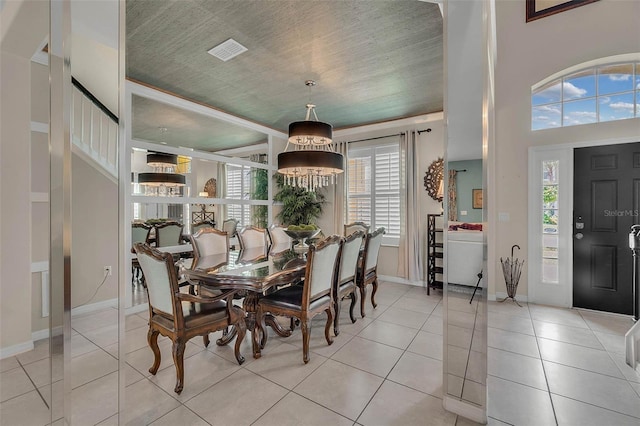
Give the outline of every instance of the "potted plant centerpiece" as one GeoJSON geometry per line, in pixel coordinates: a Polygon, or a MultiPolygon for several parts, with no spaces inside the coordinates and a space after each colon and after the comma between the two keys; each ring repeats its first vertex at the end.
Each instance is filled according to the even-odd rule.
{"type": "Polygon", "coordinates": [[[309,248],[306,244],[306,240],[317,236],[322,231],[313,223],[322,215],[325,202],[325,195],[318,190],[314,191],[308,191],[303,188],[285,185],[282,175],[277,174],[275,175],[278,191],[274,196],[274,201],[282,202],[282,210],[275,216],[283,224],[289,225],[287,231],[288,235],[299,242],[297,247],[305,250],[309,248]]]}

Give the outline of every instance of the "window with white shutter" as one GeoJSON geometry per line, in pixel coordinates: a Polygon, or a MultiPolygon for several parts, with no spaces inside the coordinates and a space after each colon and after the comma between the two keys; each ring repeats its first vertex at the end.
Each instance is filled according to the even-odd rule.
{"type": "Polygon", "coordinates": [[[348,192],[347,223],[361,221],[370,224],[372,230],[383,227],[387,230],[383,240],[388,244],[398,244],[400,233],[400,170],[399,143],[385,145],[351,148],[349,152],[348,173],[348,192]]]}
{"type": "MultiPolygon", "coordinates": [[[[234,165],[228,164],[226,168],[227,172],[227,177],[226,182],[227,186],[226,199],[250,200],[251,176],[251,168],[247,166],[234,165]]],[[[252,224],[251,219],[251,206],[247,204],[227,204],[227,217],[238,220],[238,226],[247,226],[252,224]]]]}

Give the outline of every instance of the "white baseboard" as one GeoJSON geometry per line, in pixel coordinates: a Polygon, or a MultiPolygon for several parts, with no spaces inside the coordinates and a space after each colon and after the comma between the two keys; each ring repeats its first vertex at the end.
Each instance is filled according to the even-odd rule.
{"type": "Polygon", "coordinates": [[[133,314],[140,313],[138,312],[148,311],[148,303],[144,303],[136,305],[135,305],[125,309],[125,316],[127,316],[133,314]]]}
{"type": "Polygon", "coordinates": [[[640,321],[637,321],[625,335],[625,359],[627,364],[634,369],[637,369],[639,366],[639,362],[640,354],[638,353],[640,337],[640,321]]]}
{"type": "Polygon", "coordinates": [[[422,287],[425,286],[425,285],[424,281],[411,281],[407,280],[404,278],[394,276],[378,275],[379,280],[396,283],[405,284],[409,285],[422,287]]]}
{"type": "Polygon", "coordinates": [[[75,315],[79,315],[96,311],[108,308],[118,308],[118,299],[116,298],[106,300],[86,305],[82,305],[71,309],[71,313],[72,317],[75,315]]]}
{"type": "MultiPolygon", "coordinates": [[[[50,337],[49,333],[49,329],[47,328],[48,329],[37,330],[39,331],[32,332],[32,341],[35,342],[40,340],[45,339],[50,337]]],[[[57,336],[62,335],[63,331],[63,327],[62,326],[58,326],[53,328],[53,336],[57,336]]]]}
{"type": "Polygon", "coordinates": [[[4,348],[0,348],[0,359],[4,359],[21,353],[29,351],[34,349],[33,341],[28,341],[19,344],[4,348]]]}
{"type": "Polygon", "coordinates": [[[446,410],[481,424],[487,424],[487,415],[485,410],[478,406],[471,405],[470,403],[463,402],[458,399],[445,395],[443,398],[443,406],[446,410]]]}

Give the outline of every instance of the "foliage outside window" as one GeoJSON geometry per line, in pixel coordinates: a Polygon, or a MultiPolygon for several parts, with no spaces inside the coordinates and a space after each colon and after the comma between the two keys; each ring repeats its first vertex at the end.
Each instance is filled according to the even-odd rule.
{"type": "MultiPolygon", "coordinates": [[[[268,200],[268,183],[269,175],[267,169],[255,168],[254,173],[253,200],[268,200]]],[[[265,205],[255,205],[253,208],[253,221],[255,225],[262,228],[266,228],[268,225],[268,207],[265,205]]]]}
{"type": "Polygon", "coordinates": [[[347,223],[361,221],[371,225],[372,230],[383,226],[387,230],[384,238],[387,243],[398,243],[400,235],[400,166],[399,143],[385,145],[353,148],[349,149],[348,174],[348,190],[347,223]]]}
{"type": "Polygon", "coordinates": [[[559,194],[558,175],[559,161],[556,160],[542,162],[542,242],[542,276],[543,282],[550,283],[558,283],[559,269],[559,255],[558,251],[559,243],[558,228],[559,222],[558,218],[559,210],[558,206],[559,194]]]}
{"type": "Polygon", "coordinates": [[[537,130],[634,118],[640,117],[640,63],[618,63],[589,68],[562,77],[552,81],[534,90],[531,97],[532,112],[531,117],[531,130],[537,130]]]}

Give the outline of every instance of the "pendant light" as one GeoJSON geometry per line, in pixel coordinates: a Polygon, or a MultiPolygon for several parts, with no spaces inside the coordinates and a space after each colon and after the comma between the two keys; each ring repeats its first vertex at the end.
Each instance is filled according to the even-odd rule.
{"type": "MultiPolygon", "coordinates": [[[[330,124],[318,121],[314,104],[308,103],[306,107],[306,116],[304,121],[292,122],[289,126],[289,136],[285,151],[278,155],[278,172],[284,176],[284,183],[291,186],[304,188],[308,191],[314,191],[318,188],[334,184],[336,175],[344,171],[344,157],[339,153],[335,152],[332,143],[332,128],[330,124]],[[294,146],[291,151],[287,151],[290,145],[294,146]]],[[[311,89],[316,83],[312,80],[308,80],[304,83],[311,89]]]]}

